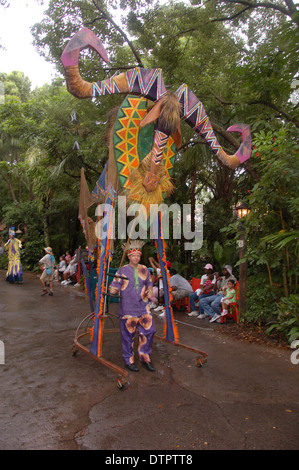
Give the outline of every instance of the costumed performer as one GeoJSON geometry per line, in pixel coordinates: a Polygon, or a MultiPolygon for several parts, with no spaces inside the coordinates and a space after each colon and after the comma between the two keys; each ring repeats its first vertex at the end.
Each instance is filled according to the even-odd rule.
{"type": "Polygon", "coordinates": [[[9,239],[4,246],[4,250],[8,251],[8,269],[6,275],[6,281],[13,283],[21,283],[23,279],[23,272],[21,263],[20,258],[20,251],[22,247],[22,243],[20,239],[15,238],[15,231],[14,227],[9,227],[9,239]]]}
{"type": "Polygon", "coordinates": [[[39,263],[44,265],[44,269],[40,279],[43,289],[41,295],[43,296],[47,294],[48,294],[53,297],[53,288],[54,268],[56,263],[53,255],[52,248],[50,247],[46,247],[45,249],[44,247],[45,253],[46,253],[44,257],[39,260],[39,263]],[[45,283],[48,282],[50,288],[49,293],[45,283]]]}
{"type": "Polygon", "coordinates": [[[152,344],[155,332],[156,332],[148,300],[152,295],[152,284],[147,267],[139,263],[141,258],[143,242],[139,240],[132,240],[127,246],[123,247],[129,259],[129,264],[125,265],[118,270],[109,288],[110,293],[115,294],[120,294],[119,314],[120,320],[121,341],[124,361],[126,367],[131,371],[136,372],[140,371],[134,363],[134,355],[133,344],[137,326],[139,333],[138,353],[140,362],[151,372],[156,371],[150,359],[152,351],[152,344]]]}

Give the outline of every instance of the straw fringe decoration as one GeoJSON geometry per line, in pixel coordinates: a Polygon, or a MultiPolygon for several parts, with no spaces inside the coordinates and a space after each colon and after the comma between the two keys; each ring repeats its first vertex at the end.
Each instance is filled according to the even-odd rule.
{"type": "Polygon", "coordinates": [[[129,177],[129,184],[126,193],[128,203],[135,202],[139,202],[147,207],[151,204],[159,204],[164,200],[164,196],[168,196],[174,192],[175,188],[173,184],[167,175],[163,165],[159,165],[158,173],[157,173],[160,179],[156,190],[149,192],[148,193],[143,185],[144,178],[147,171],[149,171],[152,159],[152,152],[151,151],[141,162],[138,168],[132,171],[129,177]]]}

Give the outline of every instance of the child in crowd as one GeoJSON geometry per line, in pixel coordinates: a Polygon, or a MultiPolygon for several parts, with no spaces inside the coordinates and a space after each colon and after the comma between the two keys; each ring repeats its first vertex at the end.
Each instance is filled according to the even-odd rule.
{"type": "Polygon", "coordinates": [[[235,284],[233,280],[228,280],[227,285],[226,293],[224,293],[225,297],[222,298],[221,305],[222,309],[221,316],[223,316],[227,315],[228,311],[228,305],[231,303],[236,302],[236,293],[234,288],[235,284]]]}
{"type": "Polygon", "coordinates": [[[59,257],[59,261],[60,259],[58,267],[59,279],[60,281],[63,280],[63,274],[66,268],[67,267],[66,262],[64,258],[64,255],[63,255],[59,257]]]}
{"type": "Polygon", "coordinates": [[[214,274],[212,273],[210,273],[206,275],[207,277],[205,281],[204,280],[204,285],[203,287],[196,290],[196,293],[198,296],[204,293],[206,294],[210,294],[214,289],[214,282],[212,281],[215,281],[214,274]],[[212,285],[213,283],[213,287],[212,285]]]}

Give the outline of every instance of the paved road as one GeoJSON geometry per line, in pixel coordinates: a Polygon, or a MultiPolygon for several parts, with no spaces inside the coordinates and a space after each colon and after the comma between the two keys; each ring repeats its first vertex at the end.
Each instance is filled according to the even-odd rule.
{"type": "MultiPolygon", "coordinates": [[[[55,296],[41,297],[38,276],[25,273],[23,285],[9,285],[4,280],[4,272],[0,271],[0,339],[5,345],[5,364],[0,365],[0,449],[25,450],[51,449],[64,450],[141,450],[182,452],[204,449],[291,449],[298,449],[299,440],[298,401],[299,365],[291,365],[290,351],[236,341],[218,332],[227,326],[186,317],[183,313],[176,313],[181,342],[208,352],[208,362],[201,369],[194,365],[194,353],[155,340],[152,359],[157,371],[153,374],[142,368],[138,374],[130,373],[130,388],[124,391],[117,389],[117,373],[95,361],[81,351],[74,357],[72,353],[74,334],[79,323],[89,312],[89,304],[83,292],[71,286],[55,285],[55,296]]],[[[105,335],[104,351],[106,358],[122,367],[119,334],[105,335]]],[[[155,316],[156,329],[161,333],[164,322],[155,316]]],[[[116,312],[117,303],[111,306],[116,312]]]]}

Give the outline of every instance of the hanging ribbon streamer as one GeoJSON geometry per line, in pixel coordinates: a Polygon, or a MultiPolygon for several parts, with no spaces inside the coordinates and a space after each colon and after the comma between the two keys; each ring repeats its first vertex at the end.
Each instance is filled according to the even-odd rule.
{"type": "Polygon", "coordinates": [[[91,312],[94,312],[94,307],[92,297],[92,271],[93,271],[92,267],[92,263],[93,262],[89,261],[89,275],[87,268],[83,259],[82,258],[81,263],[85,280],[86,287],[90,305],[91,309],[91,312]]]}

